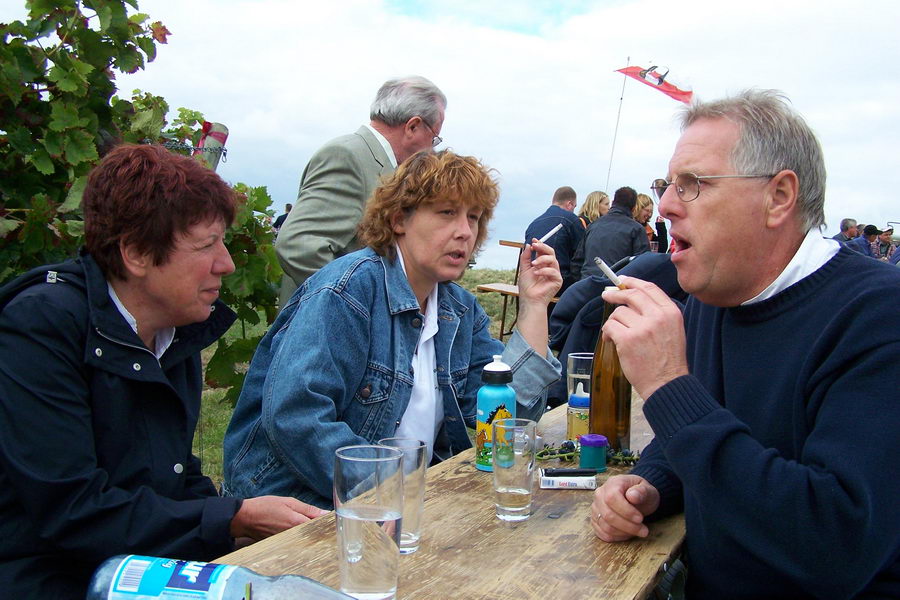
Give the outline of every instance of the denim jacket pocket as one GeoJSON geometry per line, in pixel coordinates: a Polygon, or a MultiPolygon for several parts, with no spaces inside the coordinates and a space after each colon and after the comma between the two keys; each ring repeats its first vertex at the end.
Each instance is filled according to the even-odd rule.
{"type": "Polygon", "coordinates": [[[353,400],[339,418],[347,423],[356,434],[367,439],[371,439],[382,429],[384,424],[389,417],[386,412],[392,403],[390,402],[395,380],[393,372],[381,366],[369,363],[363,377],[354,391],[353,400]]]}
{"type": "Polygon", "coordinates": [[[384,401],[389,398],[393,387],[394,376],[392,372],[382,367],[370,364],[367,367],[366,371],[362,379],[354,393],[354,400],[364,405],[369,405],[384,401]]]}

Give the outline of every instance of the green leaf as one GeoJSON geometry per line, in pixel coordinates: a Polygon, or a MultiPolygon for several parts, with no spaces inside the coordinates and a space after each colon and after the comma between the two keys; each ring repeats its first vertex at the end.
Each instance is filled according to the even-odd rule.
{"type": "Polygon", "coordinates": [[[0,238],[3,238],[13,231],[19,228],[22,224],[22,222],[18,220],[6,218],[0,218],[0,238]]]}
{"type": "Polygon", "coordinates": [[[98,17],[100,25],[100,32],[107,32],[112,25],[113,13],[110,5],[105,5],[95,9],[98,17]]]}
{"type": "Polygon", "coordinates": [[[24,127],[11,127],[7,134],[7,138],[13,149],[22,154],[29,154],[34,151],[36,145],[33,137],[30,131],[24,127]]]}
{"type": "Polygon", "coordinates": [[[152,39],[145,37],[139,37],[136,41],[139,47],[143,50],[147,57],[147,62],[152,62],[156,57],[156,48],[155,44],[152,39]]]}
{"type": "Polygon", "coordinates": [[[82,162],[90,161],[94,161],[99,159],[93,136],[85,131],[81,130],[72,130],[67,133],[67,141],[65,145],[65,156],[66,160],[69,164],[76,165],[82,162]]]}
{"type": "Polygon", "coordinates": [[[153,108],[138,111],[133,118],[131,127],[132,131],[143,133],[149,137],[154,138],[159,136],[164,126],[164,115],[158,106],[153,108]]]}
{"type": "Polygon", "coordinates": [[[70,235],[77,238],[83,238],[84,234],[84,224],[83,220],[66,220],[66,227],[69,234],[70,235]]]}
{"type": "Polygon", "coordinates": [[[77,73],[62,68],[58,65],[54,65],[50,70],[48,74],[48,79],[56,84],[59,89],[65,92],[73,93],[79,91],[79,80],[77,73]]]}
{"type": "Polygon", "coordinates": [[[120,51],[114,61],[115,67],[121,71],[127,73],[133,73],[144,66],[144,60],[142,55],[138,51],[136,46],[132,44],[128,44],[125,48],[120,51]]]}
{"type": "Polygon", "coordinates": [[[79,118],[78,109],[74,104],[56,100],[51,103],[51,120],[48,126],[51,130],[59,132],[69,129],[85,127],[89,121],[87,118],[79,118]]]}
{"type": "Polygon", "coordinates": [[[129,17],[129,21],[136,24],[140,24],[149,19],[149,15],[145,13],[135,13],[129,17]]]}
{"type": "Polygon", "coordinates": [[[63,152],[64,139],[61,133],[51,131],[40,141],[50,156],[54,159],[61,159],[63,152]]]}
{"type": "Polygon", "coordinates": [[[68,213],[79,208],[88,177],[85,175],[76,179],[72,184],[67,194],[65,202],[59,206],[58,211],[60,213],[68,213]]]}
{"type": "Polygon", "coordinates": [[[38,171],[45,175],[51,175],[54,173],[55,169],[53,162],[47,152],[43,149],[39,149],[26,159],[33,164],[38,171]]]}
{"type": "Polygon", "coordinates": [[[94,66],[91,65],[74,57],[70,57],[70,65],[73,70],[83,79],[90,73],[94,70],[94,66]]]}

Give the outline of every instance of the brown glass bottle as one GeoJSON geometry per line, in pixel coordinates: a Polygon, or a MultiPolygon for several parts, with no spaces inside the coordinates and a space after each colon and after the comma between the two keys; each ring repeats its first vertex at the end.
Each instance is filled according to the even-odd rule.
{"type": "MultiPolygon", "coordinates": [[[[612,341],[604,340],[601,332],[596,345],[592,370],[589,419],[589,432],[604,435],[607,439],[612,450],[630,449],[631,399],[631,385],[623,373],[615,345],[612,341]]],[[[603,324],[616,306],[608,303],[604,307],[603,324]]],[[[606,289],[617,289],[613,287],[606,289]]]]}

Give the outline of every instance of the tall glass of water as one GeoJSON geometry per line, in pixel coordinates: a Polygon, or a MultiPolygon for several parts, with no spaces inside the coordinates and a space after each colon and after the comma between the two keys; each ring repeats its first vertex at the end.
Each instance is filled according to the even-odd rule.
{"type": "Polygon", "coordinates": [[[493,472],[496,515],[503,521],[521,521],[531,516],[535,458],[537,442],[535,429],[536,423],[532,420],[516,418],[496,419],[493,424],[493,472]]]}
{"type": "Polygon", "coordinates": [[[424,506],[424,496],[427,461],[427,444],[423,441],[410,438],[394,437],[379,440],[377,444],[400,449],[403,453],[404,489],[404,506],[402,516],[402,528],[400,540],[400,554],[409,554],[415,552],[419,546],[421,523],[424,506]]]}
{"type": "Polygon", "coordinates": [[[361,600],[389,600],[396,597],[398,577],[400,536],[402,528],[403,492],[402,450],[384,446],[357,445],[336,449],[333,490],[336,513],[338,554],[340,573],[340,591],[361,600]]]}

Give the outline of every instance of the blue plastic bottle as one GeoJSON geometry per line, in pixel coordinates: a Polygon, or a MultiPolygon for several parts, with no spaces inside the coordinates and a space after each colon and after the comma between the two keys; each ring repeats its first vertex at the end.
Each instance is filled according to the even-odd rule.
{"type": "Polygon", "coordinates": [[[511,367],[501,361],[501,355],[493,355],[493,361],[485,366],[482,373],[482,384],[477,394],[476,437],[476,468],[485,471],[492,471],[492,424],[495,419],[516,418],[516,393],[508,384],[512,381],[511,367]]]}
{"type": "Polygon", "coordinates": [[[86,600],[174,600],[188,598],[195,600],[264,600],[270,598],[302,598],[310,600],[335,600],[352,598],[301,575],[263,576],[243,567],[202,562],[133,555],[118,555],[107,560],[95,571],[87,592],[86,600]]]}

